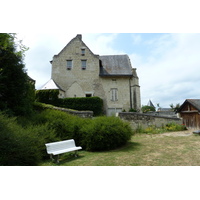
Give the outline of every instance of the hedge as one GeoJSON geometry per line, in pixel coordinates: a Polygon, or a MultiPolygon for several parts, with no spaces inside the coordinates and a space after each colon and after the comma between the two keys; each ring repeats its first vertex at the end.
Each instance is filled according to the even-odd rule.
{"type": "Polygon", "coordinates": [[[66,98],[62,99],[58,98],[59,92],[59,90],[39,90],[37,91],[36,92],[36,101],[43,103],[49,104],[60,107],[65,108],[77,110],[82,111],[87,111],[85,110],[92,111],[93,111],[94,115],[97,116],[102,114],[103,112],[103,101],[101,98],[97,97],[82,97],[70,98],[66,98]]]}

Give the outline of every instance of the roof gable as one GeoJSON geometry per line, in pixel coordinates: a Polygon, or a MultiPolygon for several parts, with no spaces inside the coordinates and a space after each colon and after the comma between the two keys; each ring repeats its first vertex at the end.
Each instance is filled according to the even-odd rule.
{"type": "Polygon", "coordinates": [[[82,36],[83,35],[79,34],[71,40],[57,55],[53,55],[55,56],[59,56],[59,55],[63,53],[61,52],[65,52],[63,51],[68,50],[66,49],[76,41],[80,41],[81,42],[81,46],[80,44],[81,48],[87,48],[90,53],[95,56],[99,56],[100,55],[95,55],[88,47],[82,40],[82,36]]]}
{"type": "Polygon", "coordinates": [[[185,101],[180,107],[177,111],[178,112],[184,111],[185,108],[188,104],[192,106],[200,112],[200,99],[186,99],[185,101]]]}
{"type": "Polygon", "coordinates": [[[107,56],[101,56],[99,57],[100,61],[100,76],[133,76],[132,66],[131,65],[130,60],[128,56],[129,55],[109,55],[107,56]]]}
{"type": "Polygon", "coordinates": [[[51,90],[56,89],[63,90],[53,81],[55,80],[51,79],[49,81],[42,86],[39,90],[46,90],[53,89],[51,90]]]}

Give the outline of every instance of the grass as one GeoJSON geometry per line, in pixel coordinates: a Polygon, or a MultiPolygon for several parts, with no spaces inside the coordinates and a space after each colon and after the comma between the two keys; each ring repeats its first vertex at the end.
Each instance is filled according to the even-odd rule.
{"type": "Polygon", "coordinates": [[[50,159],[45,161],[41,163],[41,166],[200,166],[200,137],[195,135],[185,136],[176,136],[178,137],[170,136],[165,136],[162,134],[151,135],[145,134],[137,134],[132,137],[131,141],[121,148],[115,150],[102,152],[95,152],[79,151],[78,154],[79,155],[76,159],[71,153],[62,154],[60,157],[60,163],[58,164],[53,163],[50,159]]]}

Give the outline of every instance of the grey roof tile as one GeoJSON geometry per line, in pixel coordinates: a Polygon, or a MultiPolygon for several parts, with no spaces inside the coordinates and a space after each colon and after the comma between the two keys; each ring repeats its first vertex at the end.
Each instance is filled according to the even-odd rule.
{"type": "Polygon", "coordinates": [[[100,76],[133,76],[133,73],[131,63],[129,58],[128,55],[110,55],[106,56],[101,56],[99,57],[100,61],[100,76]]]}

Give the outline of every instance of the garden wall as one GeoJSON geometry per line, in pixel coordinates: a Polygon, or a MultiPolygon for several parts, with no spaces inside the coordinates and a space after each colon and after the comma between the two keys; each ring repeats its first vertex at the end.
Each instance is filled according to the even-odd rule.
{"type": "Polygon", "coordinates": [[[92,118],[93,116],[93,111],[77,111],[63,108],[57,107],[53,107],[52,109],[58,110],[72,114],[83,118],[92,118]]]}
{"type": "Polygon", "coordinates": [[[139,127],[144,128],[148,128],[146,127],[152,126],[161,127],[169,123],[173,123],[182,124],[182,120],[178,118],[169,117],[161,116],[155,116],[146,114],[130,112],[120,112],[118,116],[123,120],[125,120],[130,122],[132,128],[135,129],[139,127]]]}

